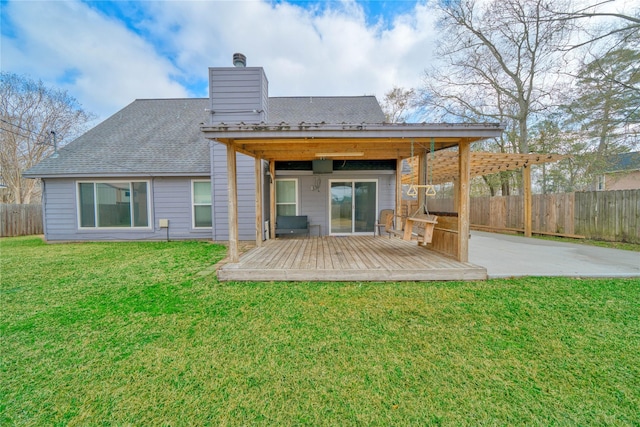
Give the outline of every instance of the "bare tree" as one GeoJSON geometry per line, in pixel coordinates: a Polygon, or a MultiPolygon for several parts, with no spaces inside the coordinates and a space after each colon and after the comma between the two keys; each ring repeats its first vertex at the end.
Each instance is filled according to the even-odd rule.
{"type": "MultiPolygon", "coordinates": [[[[544,0],[463,0],[455,1],[439,0],[438,7],[442,17],[439,22],[441,38],[437,52],[442,61],[424,72],[423,105],[427,111],[438,114],[438,119],[452,119],[470,121],[499,121],[506,125],[505,135],[493,142],[492,151],[529,153],[529,126],[552,104],[563,83],[559,77],[566,62],[561,49],[567,45],[572,28],[568,21],[553,20],[544,6],[544,0]]],[[[498,181],[503,195],[511,194],[511,186],[521,181],[511,173],[504,173],[485,181],[493,194],[498,181]]],[[[556,5],[568,7],[571,0],[557,0],[556,5]]]]}
{"type": "Polygon", "coordinates": [[[442,37],[438,54],[444,60],[443,64],[426,72],[424,92],[427,106],[443,115],[468,120],[496,120],[516,125],[516,151],[524,153],[529,152],[528,129],[533,116],[547,107],[558,85],[557,75],[564,62],[558,49],[568,43],[570,28],[566,21],[550,20],[542,0],[494,0],[487,2],[472,0],[449,1],[441,0],[438,7],[443,17],[440,22],[442,37]]]}
{"type": "Polygon", "coordinates": [[[381,107],[385,115],[387,123],[397,123],[406,121],[407,117],[416,105],[416,92],[414,88],[408,89],[401,87],[394,86],[393,89],[386,92],[381,107]]]}
{"type": "Polygon", "coordinates": [[[63,91],[46,87],[41,81],[36,82],[24,76],[1,72],[0,77],[0,166],[3,181],[7,187],[7,203],[30,203],[38,190],[37,180],[27,180],[22,178],[22,172],[53,153],[53,137],[62,145],[84,130],[84,126],[93,118],[92,114],[85,112],[75,99],[63,91]]]}
{"type": "Polygon", "coordinates": [[[616,5],[616,0],[604,0],[581,6],[574,10],[559,8],[553,1],[544,5],[549,14],[550,19],[559,21],[572,22],[579,28],[587,33],[587,37],[569,45],[568,49],[576,49],[603,42],[614,40],[609,49],[616,49],[629,43],[640,43],[640,8],[636,7],[631,13],[603,11],[604,6],[610,7],[616,5]],[[612,19],[612,23],[607,25],[585,25],[583,22],[601,18],[612,19]]]}

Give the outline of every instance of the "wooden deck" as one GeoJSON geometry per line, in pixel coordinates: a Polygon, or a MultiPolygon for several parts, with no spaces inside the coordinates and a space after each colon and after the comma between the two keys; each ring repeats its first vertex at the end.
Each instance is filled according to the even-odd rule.
{"type": "Polygon", "coordinates": [[[419,246],[414,242],[409,242],[396,238],[364,236],[334,237],[324,237],[274,239],[264,242],[262,246],[252,249],[241,255],[238,263],[224,264],[218,271],[218,278],[222,281],[418,281],[451,280],[483,280],[487,278],[486,268],[468,263],[462,263],[419,246]]]}

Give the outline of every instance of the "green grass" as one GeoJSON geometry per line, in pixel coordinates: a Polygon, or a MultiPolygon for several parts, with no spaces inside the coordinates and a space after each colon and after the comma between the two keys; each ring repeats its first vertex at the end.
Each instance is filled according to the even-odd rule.
{"type": "Polygon", "coordinates": [[[573,243],[594,246],[617,249],[640,252],[640,244],[624,242],[614,242],[597,240],[585,239],[579,239],[567,238],[552,236],[534,235],[534,237],[545,240],[549,240],[553,241],[573,243]]]}
{"type": "Polygon", "coordinates": [[[537,278],[461,283],[218,283],[214,274],[197,274],[225,256],[224,247],[203,242],[92,243],[45,245],[37,238],[0,239],[1,278],[0,295],[0,424],[5,425],[459,425],[640,425],[640,284],[638,280],[585,280],[537,278]]]}

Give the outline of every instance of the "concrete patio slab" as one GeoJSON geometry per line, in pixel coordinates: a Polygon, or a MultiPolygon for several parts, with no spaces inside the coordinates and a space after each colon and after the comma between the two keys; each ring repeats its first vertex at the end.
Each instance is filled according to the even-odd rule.
{"type": "Polygon", "coordinates": [[[489,278],[496,278],[530,276],[605,277],[640,277],[640,252],[629,251],[597,247],[574,243],[557,242],[533,238],[526,238],[521,236],[473,231],[470,241],[469,256],[469,262],[486,267],[489,278]]]}

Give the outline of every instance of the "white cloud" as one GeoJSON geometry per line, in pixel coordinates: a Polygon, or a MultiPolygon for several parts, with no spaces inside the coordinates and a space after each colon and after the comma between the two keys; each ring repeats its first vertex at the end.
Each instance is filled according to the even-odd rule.
{"type": "Polygon", "coordinates": [[[136,98],[155,97],[179,97],[187,95],[187,91],[170,78],[177,70],[169,61],[157,55],[152,46],[130,31],[120,22],[107,19],[84,4],[74,1],[58,1],[54,2],[10,2],[2,8],[14,27],[15,38],[2,37],[2,70],[25,74],[54,86],[63,88],[82,103],[86,109],[99,115],[103,118],[126,105],[136,98]]]}
{"type": "Polygon", "coordinates": [[[206,96],[207,66],[230,66],[233,52],[243,52],[247,57],[249,66],[263,66],[268,76],[271,96],[322,95],[351,95],[374,94],[380,99],[393,86],[415,87],[419,85],[423,69],[430,63],[435,18],[425,5],[417,5],[410,15],[399,15],[391,23],[368,25],[362,8],[354,2],[332,3],[326,8],[312,10],[285,3],[272,4],[262,1],[194,1],[140,2],[135,6],[145,13],[139,21],[129,23],[140,31],[133,33],[123,22],[110,18],[83,3],[70,0],[53,2],[9,2],[2,7],[15,28],[16,39],[2,37],[2,68],[9,71],[22,72],[60,86],[61,76],[70,75],[72,80],[61,84],[87,108],[105,117],[137,98],[154,97],[206,96]],[[199,88],[190,90],[177,82],[199,88]]]}
{"type": "Polygon", "coordinates": [[[431,55],[434,23],[434,18],[425,6],[416,6],[412,16],[400,16],[386,28],[381,25],[367,26],[363,10],[354,3],[330,3],[331,8],[323,10],[310,10],[282,2],[274,6],[263,2],[163,2],[150,4],[152,20],[146,29],[179,53],[177,66],[192,73],[210,66],[230,66],[232,53],[238,51],[247,55],[249,66],[263,66],[269,78],[271,95],[349,95],[376,94],[380,96],[394,85],[413,86],[419,84],[421,74],[431,55]],[[166,28],[175,28],[176,31],[166,32],[166,28]]]}

